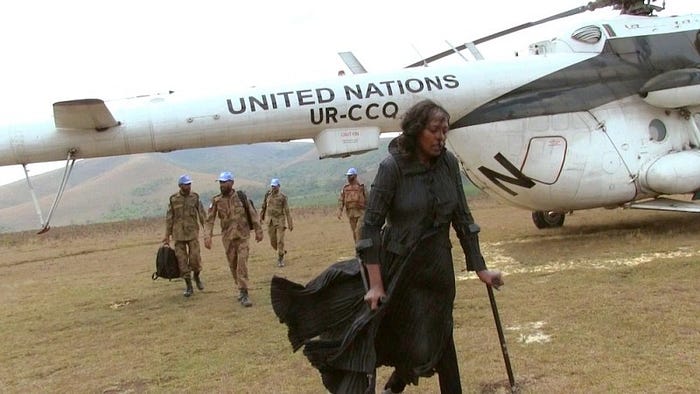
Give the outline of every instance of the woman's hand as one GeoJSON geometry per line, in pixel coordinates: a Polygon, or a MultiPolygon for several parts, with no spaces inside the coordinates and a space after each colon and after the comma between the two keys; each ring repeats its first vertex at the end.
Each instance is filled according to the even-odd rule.
{"type": "Polygon", "coordinates": [[[505,284],[504,283],[502,277],[502,272],[495,270],[481,270],[476,273],[480,280],[484,283],[496,289],[505,284]]]}
{"type": "Polygon", "coordinates": [[[386,296],[380,271],[379,264],[363,264],[360,269],[362,270],[366,269],[367,278],[363,275],[363,282],[365,282],[365,286],[369,288],[363,300],[368,303],[372,311],[376,310],[383,301],[386,296]]]}
{"type": "Polygon", "coordinates": [[[376,310],[386,297],[386,294],[382,286],[377,286],[369,289],[364,298],[365,302],[369,304],[371,310],[376,310]]]}

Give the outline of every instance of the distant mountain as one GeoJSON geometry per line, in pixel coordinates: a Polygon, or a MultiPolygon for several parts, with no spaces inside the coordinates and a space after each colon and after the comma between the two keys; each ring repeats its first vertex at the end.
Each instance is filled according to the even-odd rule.
{"type": "MultiPolygon", "coordinates": [[[[319,160],[314,144],[309,142],[267,143],[186,150],[167,153],[155,153],[81,160],[76,163],[61,201],[51,220],[51,226],[105,222],[165,215],[168,196],[178,191],[177,178],[186,172],[193,178],[193,190],[199,194],[206,208],[212,197],[219,193],[217,178],[221,171],[232,171],[235,179],[235,188],[245,190],[258,208],[272,178],[280,178],[283,192],[288,195],[291,207],[335,205],[339,191],[346,180],[345,173],[349,167],[357,167],[360,181],[369,188],[380,162],[387,154],[389,139],[381,139],[379,150],[347,158],[319,160]]],[[[40,225],[26,182],[22,180],[0,187],[0,232],[6,232],[39,229],[40,225]]],[[[61,181],[63,168],[32,177],[32,183],[45,217],[48,213],[61,181]]]]}
{"type": "MultiPolygon", "coordinates": [[[[386,155],[389,140],[382,139],[378,150],[361,155],[340,159],[319,160],[314,144],[309,142],[269,143],[210,148],[81,160],[76,163],[61,201],[51,220],[52,226],[58,226],[120,220],[164,215],[168,196],[177,191],[177,178],[184,173],[191,174],[193,181],[193,190],[200,194],[203,203],[207,205],[213,195],[219,192],[216,179],[220,171],[227,170],[234,172],[235,188],[245,190],[258,207],[272,177],[280,178],[283,191],[289,196],[292,207],[335,204],[338,192],[346,180],[344,174],[348,167],[357,167],[361,181],[369,185],[374,177],[379,163],[386,155]]],[[[0,187],[0,232],[18,231],[39,228],[39,223],[26,182],[22,180],[0,187]]],[[[44,214],[47,215],[61,180],[63,169],[32,177],[32,182],[44,214]]]]}

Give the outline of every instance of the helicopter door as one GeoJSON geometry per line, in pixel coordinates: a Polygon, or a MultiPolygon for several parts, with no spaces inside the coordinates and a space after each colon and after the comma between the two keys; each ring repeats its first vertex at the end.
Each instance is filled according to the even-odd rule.
{"type": "Polygon", "coordinates": [[[529,142],[526,155],[521,172],[525,175],[533,180],[541,183],[550,185],[555,183],[560,176],[563,166],[566,153],[567,144],[565,139],[562,136],[532,137],[529,142]]]}

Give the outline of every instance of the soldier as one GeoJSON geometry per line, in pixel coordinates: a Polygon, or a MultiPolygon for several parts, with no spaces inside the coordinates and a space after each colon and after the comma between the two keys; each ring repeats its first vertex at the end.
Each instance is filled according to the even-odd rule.
{"type": "Polygon", "coordinates": [[[200,246],[198,241],[199,227],[204,225],[206,215],[198,194],[191,191],[191,178],[187,175],[183,175],[178,178],[179,192],[170,196],[166,219],[166,229],[163,244],[169,245],[171,236],[175,243],[175,250],[181,274],[186,283],[186,289],[183,295],[189,298],[193,293],[190,271],[193,271],[196,285],[199,290],[204,290],[204,286],[200,278],[201,266],[200,246]]]}
{"type": "Polygon", "coordinates": [[[261,210],[261,220],[265,221],[266,215],[268,218],[267,223],[271,247],[278,251],[278,258],[277,263],[278,267],[285,267],[284,257],[286,253],[284,239],[286,224],[288,224],[290,231],[293,231],[293,223],[286,195],[280,192],[280,184],[279,179],[273,178],[270,183],[271,188],[265,195],[261,210]]]}
{"type": "Polygon", "coordinates": [[[264,237],[257,213],[247,197],[242,191],[237,191],[233,189],[234,180],[231,172],[226,171],[221,173],[218,179],[220,186],[221,193],[213,197],[206,221],[204,241],[206,249],[211,249],[211,239],[215,220],[218,216],[220,221],[223,244],[230,269],[239,291],[238,301],[245,307],[249,307],[253,305],[249,298],[248,287],[248,277],[247,262],[249,254],[249,241],[250,233],[254,228],[256,241],[260,242],[264,237]]]}
{"type": "Polygon", "coordinates": [[[355,243],[360,237],[360,231],[364,216],[366,196],[365,188],[364,184],[359,183],[357,179],[357,170],[354,168],[349,168],[345,175],[347,176],[347,184],[344,185],[340,193],[339,200],[339,208],[337,216],[340,221],[344,207],[349,221],[355,243]]]}

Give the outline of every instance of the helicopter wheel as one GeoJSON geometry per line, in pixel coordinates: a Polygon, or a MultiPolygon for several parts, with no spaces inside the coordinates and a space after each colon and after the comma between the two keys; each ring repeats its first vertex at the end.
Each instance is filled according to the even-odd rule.
{"type": "Polygon", "coordinates": [[[550,211],[533,211],[532,214],[532,218],[535,225],[538,229],[553,228],[560,227],[563,225],[565,218],[565,213],[556,212],[550,211]]]}

